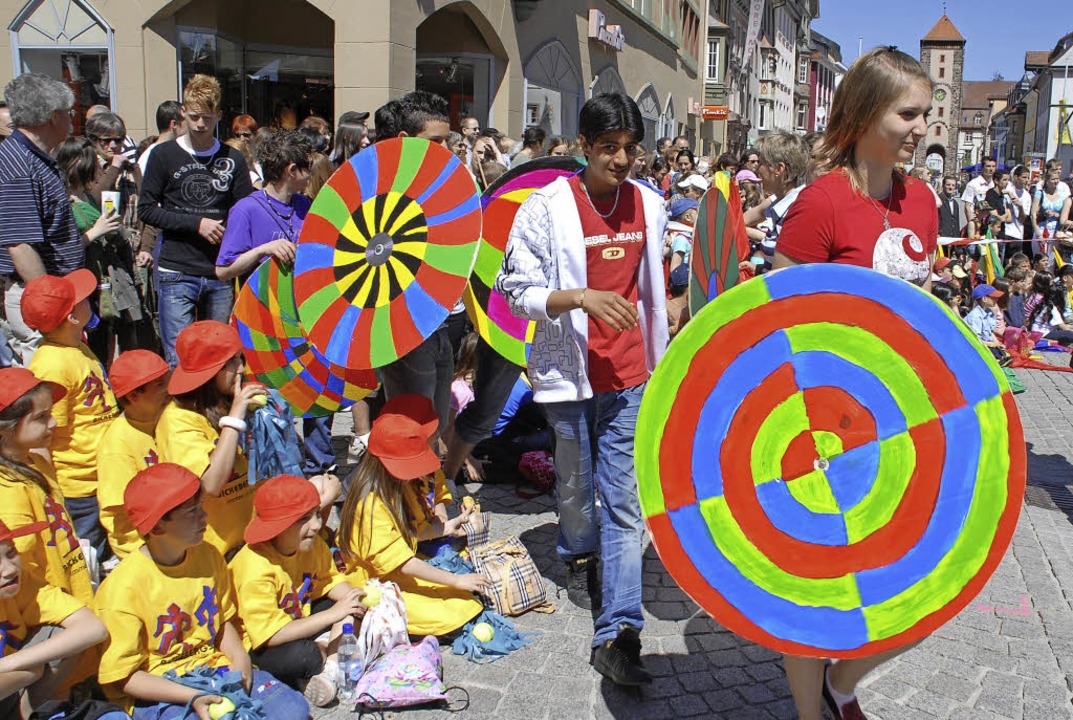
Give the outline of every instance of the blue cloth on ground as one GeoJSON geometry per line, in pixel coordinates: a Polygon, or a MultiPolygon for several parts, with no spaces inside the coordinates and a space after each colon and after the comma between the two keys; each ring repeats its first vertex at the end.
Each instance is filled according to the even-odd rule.
{"type": "Polygon", "coordinates": [[[459,635],[454,641],[452,649],[455,655],[464,655],[472,662],[493,662],[527,645],[541,635],[535,632],[523,633],[519,632],[510,620],[488,608],[478,616],[465,625],[459,635]],[[483,644],[473,636],[473,629],[475,625],[482,622],[490,624],[494,632],[492,640],[483,644]]]}

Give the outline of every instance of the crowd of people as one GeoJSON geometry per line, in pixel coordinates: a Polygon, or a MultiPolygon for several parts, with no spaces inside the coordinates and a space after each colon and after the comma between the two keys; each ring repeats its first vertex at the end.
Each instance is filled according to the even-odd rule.
{"type": "MultiPolygon", "coordinates": [[[[499,436],[509,448],[547,447],[553,453],[559,521],[558,555],[566,567],[569,601],[594,612],[590,664],[614,683],[635,686],[651,682],[642,659],[642,521],[633,462],[637,412],[649,376],[688,315],[683,304],[698,204],[721,172],[738,185],[753,254],[741,262],[757,273],[803,263],[838,262],[865,266],[921,285],[949,303],[984,341],[1001,343],[1006,324],[1067,344],[1073,341],[1072,272],[1052,250],[1068,230],[1070,193],[1051,166],[1037,189],[1015,170],[1015,182],[988,165],[955,202],[956,183],[944,178],[942,195],[901,169],[925,133],[932,83],[915,59],[881,47],[859,58],[837,91],[825,135],[769,132],[741,157],[696,158],[686,137],[657,139],[655,153],[645,152],[644,121],[633,99],[619,93],[595,96],[580,110],[578,138],[550,137],[534,126],[516,142],[468,117],[453,131],[445,99],[414,91],[370,113],[345,112],[336,124],[311,116],[296,131],[264,128],[246,114],[221,130],[221,89],[216,79],[199,74],[157,112],[158,136],[134,144],[122,119],[105,108],[90,108],[85,137],[70,137],[73,97],[66,85],[36,74],[21,74],[3,90],[14,129],[0,145],[0,268],[5,290],[0,406],[0,716],[26,717],[38,703],[76,688],[105,695],[136,720],[185,717],[187,705],[202,720],[220,697],[203,691],[203,675],[230,669],[268,717],[303,717],[337,695],[335,648],[344,624],[361,622],[365,582],[377,578],[399,585],[411,634],[449,638],[482,612],[490,582],[478,573],[453,573],[429,563],[428,541],[462,539],[472,510],[455,502],[457,481],[485,479],[479,450],[499,436]],[[263,261],[293,264],[304,217],[333,170],[373,143],[397,137],[421,137],[455,152],[481,190],[511,168],[549,154],[584,157],[584,169],[534,192],[517,212],[497,286],[514,313],[537,323],[525,372],[472,333],[461,305],[413,351],[377,371],[382,385],[375,398],[353,404],[352,476],[338,479],[330,417],[302,423],[303,472],[252,484],[248,475],[247,416],[268,390],[245,376],[240,335],[228,324],[236,289],[263,261]],[[981,246],[967,245],[937,259],[938,239],[957,223],[955,236],[1021,240],[1037,257],[1011,252],[1005,278],[982,283],[981,246]],[[325,527],[334,505],[340,507],[338,528],[325,527]]],[[[787,655],[784,666],[801,719],[818,720],[824,702],[837,719],[864,718],[853,692],[858,680],[901,650],[835,663],[787,655]]]]}

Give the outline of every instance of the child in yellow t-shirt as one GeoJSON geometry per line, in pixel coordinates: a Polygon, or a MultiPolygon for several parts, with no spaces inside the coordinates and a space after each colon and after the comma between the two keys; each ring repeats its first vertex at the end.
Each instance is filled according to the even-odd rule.
{"type": "Polygon", "coordinates": [[[216,321],[206,320],[193,323],[179,333],[175,348],[179,361],[169,381],[168,390],[174,400],[166,406],[158,422],[155,435],[161,461],[179,464],[200,476],[205,498],[204,504],[208,517],[208,528],[205,539],[228,558],[242,545],[244,531],[253,515],[253,488],[248,485],[247,462],[239,443],[246,430],[245,418],[252,399],[266,394],[266,390],[258,384],[242,385],[243,360],[241,342],[234,328],[216,321]]]}
{"type": "Polygon", "coordinates": [[[0,718],[28,717],[35,706],[55,695],[81,661],[84,651],[104,641],[107,637],[105,626],[84,604],[60,589],[46,583],[40,584],[22,574],[22,558],[15,545],[16,539],[39,533],[47,528],[47,523],[40,522],[11,529],[0,521],[0,718]],[[53,632],[54,627],[62,628],[61,632],[53,632]]]}
{"type": "Polygon", "coordinates": [[[161,357],[147,350],[130,350],[122,353],[113,363],[109,373],[114,393],[123,411],[112,423],[102,439],[98,452],[98,500],[100,507],[100,520],[107,533],[109,543],[115,555],[114,564],[142,544],[140,537],[127,518],[123,503],[123,494],[127,485],[136,473],[160,462],[154,435],[159,418],[168,401],[167,386],[170,368],[161,357]]]}
{"type": "Polygon", "coordinates": [[[444,510],[431,504],[429,497],[431,490],[438,506],[450,498],[445,489],[433,491],[434,486],[443,484],[441,472],[437,482],[431,477],[439,471],[440,461],[429,445],[438,423],[430,401],[419,395],[401,395],[387,403],[372,427],[365,456],[356,472],[342,509],[338,538],[347,568],[347,579],[356,587],[362,587],[370,577],[398,583],[406,607],[409,633],[416,635],[444,635],[461,627],[484,609],[474,592],[487,593],[491,586],[481,574],[458,575],[433,567],[416,556],[417,541],[466,535],[463,527],[472,512],[466,507],[455,519],[443,520],[444,510]],[[422,411],[400,414],[395,411],[402,403],[412,408],[423,407],[422,411]]]}
{"type": "Polygon", "coordinates": [[[48,529],[41,536],[35,533],[21,536],[14,543],[22,556],[27,578],[40,585],[47,583],[69,593],[86,605],[92,602],[93,590],[83,551],[48,460],[33,450],[50,446],[56,424],[52,411],[53,403],[64,400],[67,391],[56,383],[43,382],[24,368],[0,368],[0,519],[11,527],[19,527],[43,521],[48,529]]]}
{"type": "Polygon", "coordinates": [[[241,673],[245,692],[261,703],[265,718],[308,718],[308,704],[302,696],[265,672],[254,669],[235,621],[236,610],[234,589],[225,561],[214,547],[203,541],[207,522],[201,482],[195,474],[173,463],[160,463],[136,474],[123,493],[128,518],[145,543],[125,557],[99,587],[94,607],[111,634],[102,658],[98,678],[108,693],[123,703],[134,719],[171,717],[177,709],[192,701],[192,712],[199,718],[206,718],[209,706],[221,702],[219,695],[206,695],[182,683],[182,676],[197,671],[225,668],[241,673]],[[163,678],[170,669],[176,672],[178,680],[163,678]]]}
{"type": "Polygon", "coordinates": [[[237,593],[238,613],[252,649],[250,653],[255,665],[302,692],[311,703],[322,708],[335,699],[338,670],[334,651],[344,623],[364,615],[363,591],[353,588],[336,569],[330,550],[318,534],[323,525],[319,511],[321,496],[312,482],[299,476],[281,475],[258,485],[254,497],[255,515],[245,533],[246,544],[229,564],[237,593]],[[317,637],[329,629],[330,633],[325,643],[317,637]]]}
{"type": "Polygon", "coordinates": [[[95,562],[104,562],[111,555],[105,532],[100,524],[97,500],[97,451],[100,440],[118,411],[103,365],[82,340],[83,334],[93,317],[88,298],[97,289],[97,279],[88,269],[79,269],[63,277],[40,276],[27,282],[20,302],[23,319],[28,326],[41,332],[44,338],[28,367],[39,379],[56,383],[66,389],[66,397],[53,405],[52,413],[58,423],[49,449],[57,478],[78,537],[96,550],[95,562]]]}

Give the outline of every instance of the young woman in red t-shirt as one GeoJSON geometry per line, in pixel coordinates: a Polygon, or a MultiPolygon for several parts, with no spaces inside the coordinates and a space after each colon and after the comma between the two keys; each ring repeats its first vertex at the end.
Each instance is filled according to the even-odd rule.
{"type": "MultiPolygon", "coordinates": [[[[895,170],[895,163],[911,161],[919,141],[926,135],[933,85],[927,73],[915,59],[890,47],[880,47],[856,60],[835,94],[822,150],[827,172],[802,191],[785,220],[776,249],[774,270],[803,263],[834,262],[868,267],[930,289],[932,264],[937,242],[938,222],[934,196],[923,182],[895,170]]],[[[853,694],[858,681],[882,663],[908,650],[904,647],[867,657],[841,661],[826,667],[823,659],[784,656],[787,676],[801,720],[820,720],[823,701],[836,720],[861,720],[865,718],[853,694]]]]}

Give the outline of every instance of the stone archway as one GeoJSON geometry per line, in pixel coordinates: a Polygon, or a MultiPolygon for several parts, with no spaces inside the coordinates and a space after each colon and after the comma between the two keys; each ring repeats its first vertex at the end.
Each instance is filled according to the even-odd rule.
{"type": "Polygon", "coordinates": [[[661,116],[659,98],[652,84],[648,83],[637,95],[636,101],[644,122],[645,138],[644,145],[649,149],[654,149],[657,141],[661,116]]]}
{"type": "Polygon", "coordinates": [[[945,171],[947,156],[946,147],[942,144],[936,142],[927,146],[924,156],[924,163],[931,171],[935,175],[942,177],[945,171]]]}
{"type": "Polygon", "coordinates": [[[541,125],[549,135],[565,135],[572,138],[577,132],[577,120],[582,93],[582,86],[580,76],[565,46],[558,40],[551,40],[534,51],[524,66],[524,74],[527,89],[526,94],[527,116],[531,108],[536,108],[537,124],[541,125]]]}
{"type": "Polygon", "coordinates": [[[626,94],[626,88],[620,74],[615,66],[609,65],[598,73],[596,81],[591,90],[591,96],[595,96],[604,93],[617,93],[626,94]]]}

